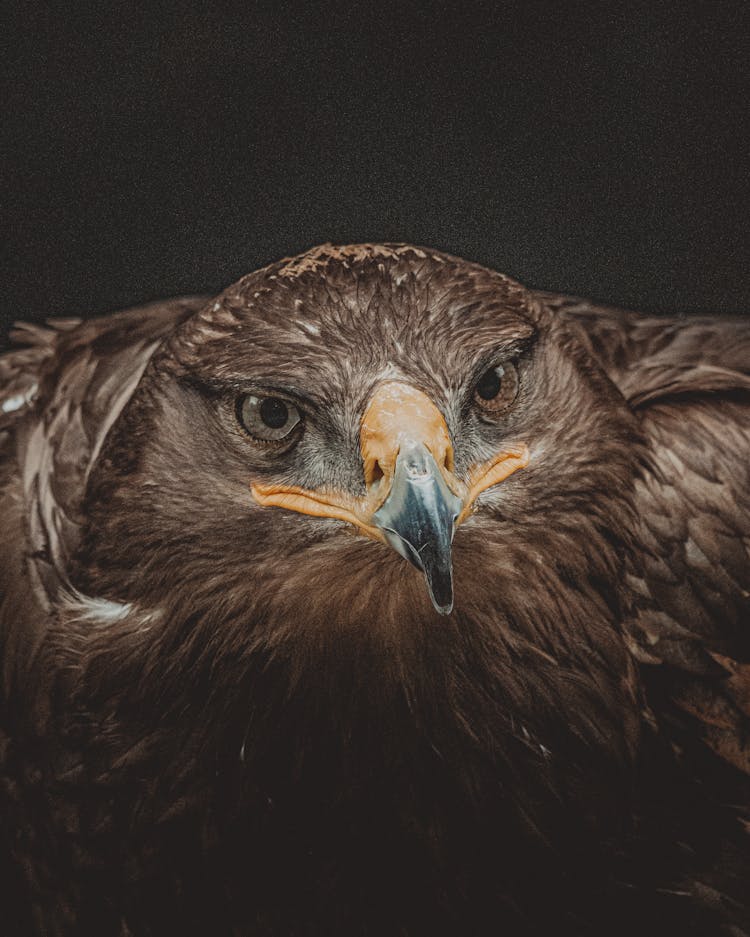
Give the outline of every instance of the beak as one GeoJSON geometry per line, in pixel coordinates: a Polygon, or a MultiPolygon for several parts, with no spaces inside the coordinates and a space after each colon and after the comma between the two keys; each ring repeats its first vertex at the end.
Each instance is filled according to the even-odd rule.
{"type": "Polygon", "coordinates": [[[405,383],[392,381],[381,384],[373,394],[360,425],[360,446],[365,474],[366,496],[358,499],[347,493],[311,491],[294,486],[253,484],[251,490],[256,501],[316,516],[334,517],[354,525],[366,536],[386,543],[423,573],[432,602],[439,614],[450,614],[453,604],[451,545],[456,527],[472,513],[475,499],[482,491],[500,482],[528,463],[529,453],[525,444],[505,449],[488,462],[476,465],[463,481],[454,474],[454,457],[448,429],[442,414],[424,393],[405,383]]]}
{"type": "Polygon", "coordinates": [[[373,522],[382,532],[387,543],[425,575],[428,589],[434,607],[440,614],[449,614],[453,606],[451,547],[456,523],[463,506],[462,502],[448,487],[431,453],[423,443],[414,443],[399,451],[390,492],[385,502],[373,515],[373,522]]]}

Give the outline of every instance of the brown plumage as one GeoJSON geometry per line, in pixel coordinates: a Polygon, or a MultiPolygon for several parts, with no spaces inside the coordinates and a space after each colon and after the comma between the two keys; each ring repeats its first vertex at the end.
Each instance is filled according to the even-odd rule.
{"type": "Polygon", "coordinates": [[[218,297],[173,300],[93,320],[16,328],[17,349],[0,358],[0,626],[3,704],[0,713],[0,857],[5,933],[27,934],[408,935],[749,933],[750,715],[750,328],[743,321],[647,317],[529,290],[497,273],[437,252],[400,245],[326,246],[246,276],[218,297]],[[306,492],[360,505],[379,485],[395,493],[399,475],[363,475],[362,420],[379,387],[413,387],[450,436],[450,455],[433,472],[466,501],[469,480],[502,452],[527,453],[529,462],[480,492],[454,533],[452,612],[444,595],[367,527],[304,509],[264,505],[258,492],[306,492]],[[249,408],[271,399],[261,440],[246,431],[249,408]],[[281,438],[283,416],[299,412],[300,422],[281,438]]]}

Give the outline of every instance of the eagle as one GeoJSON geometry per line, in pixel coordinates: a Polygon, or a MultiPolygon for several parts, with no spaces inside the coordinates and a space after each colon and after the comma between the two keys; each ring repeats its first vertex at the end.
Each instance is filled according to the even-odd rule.
{"type": "Polygon", "coordinates": [[[410,244],[325,245],[248,274],[216,297],[188,296],[95,318],[17,325],[0,363],[0,880],[3,934],[260,937],[487,937],[491,935],[732,935],[750,932],[750,327],[742,318],[654,317],[531,289],[476,263],[410,244]]]}

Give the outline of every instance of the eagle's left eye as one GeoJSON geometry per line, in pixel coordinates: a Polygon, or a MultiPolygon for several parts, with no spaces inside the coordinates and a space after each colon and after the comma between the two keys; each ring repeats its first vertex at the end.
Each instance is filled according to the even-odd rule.
{"type": "Polygon", "coordinates": [[[301,414],[295,405],[279,397],[245,394],[238,399],[236,407],[238,420],[247,432],[257,440],[272,442],[282,440],[289,436],[301,421],[301,414]]]}
{"type": "Polygon", "coordinates": [[[517,369],[513,363],[509,361],[489,369],[481,376],[474,389],[474,401],[483,412],[491,416],[498,416],[507,410],[513,403],[517,395],[519,387],[519,379],[517,369]]]}

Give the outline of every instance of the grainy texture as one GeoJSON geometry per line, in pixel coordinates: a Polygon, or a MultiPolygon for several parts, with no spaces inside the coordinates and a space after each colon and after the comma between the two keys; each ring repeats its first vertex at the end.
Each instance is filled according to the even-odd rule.
{"type": "Polygon", "coordinates": [[[0,358],[2,711],[0,725],[0,864],[5,932],[49,934],[387,935],[493,934],[740,935],[750,928],[748,905],[750,507],[750,327],[735,321],[648,318],[528,290],[500,274],[443,254],[403,245],[325,246],[244,277],[217,298],[176,300],[81,323],[17,330],[19,348],[0,358]],[[253,479],[363,493],[359,422],[375,386],[396,376],[425,392],[446,417],[459,477],[506,445],[527,444],[530,464],[482,496],[454,539],[455,611],[446,618],[434,612],[419,573],[383,545],[358,537],[343,523],[259,506],[249,493],[253,479]],[[244,391],[272,386],[299,397],[305,429],[294,448],[257,447],[238,429],[233,400],[244,391]],[[487,423],[471,408],[472,388],[487,364],[513,358],[521,380],[518,398],[502,420],[487,423]]]}

